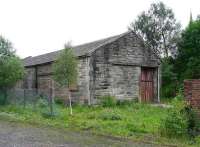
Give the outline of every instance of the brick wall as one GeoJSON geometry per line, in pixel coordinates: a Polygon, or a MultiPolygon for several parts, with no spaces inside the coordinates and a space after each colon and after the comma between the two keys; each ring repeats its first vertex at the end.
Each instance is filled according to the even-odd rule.
{"type": "Polygon", "coordinates": [[[184,95],[186,99],[192,107],[199,110],[200,113],[200,79],[194,79],[192,80],[185,80],[184,83],[184,95]]]}

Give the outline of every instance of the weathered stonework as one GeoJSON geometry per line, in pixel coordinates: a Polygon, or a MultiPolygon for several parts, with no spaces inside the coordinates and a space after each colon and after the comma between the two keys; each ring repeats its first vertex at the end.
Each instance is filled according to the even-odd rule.
{"type": "Polygon", "coordinates": [[[116,41],[101,47],[92,54],[91,59],[90,69],[91,77],[90,83],[91,99],[93,99],[95,104],[96,100],[95,99],[103,95],[113,95],[120,99],[139,99],[140,95],[139,94],[139,85],[140,79],[141,67],[151,67],[155,68],[154,80],[154,84],[155,102],[157,101],[157,69],[159,65],[159,61],[158,60],[152,51],[148,50],[144,47],[143,41],[134,34],[136,33],[131,33],[126,35],[116,41]]]}
{"type": "Polygon", "coordinates": [[[140,67],[134,66],[118,66],[113,65],[110,72],[112,76],[112,95],[114,95],[119,99],[135,99],[139,98],[139,83],[140,71],[140,67]]]}
{"type": "MultiPolygon", "coordinates": [[[[76,88],[72,93],[73,101],[77,101],[81,103],[93,104],[97,102],[97,98],[106,95],[112,95],[121,100],[128,99],[136,99],[140,100],[140,81],[141,69],[144,67],[149,67],[155,69],[153,77],[154,82],[154,87],[155,101],[157,101],[158,83],[158,74],[157,70],[159,66],[159,60],[154,53],[150,49],[146,49],[142,40],[133,32],[129,32],[121,35],[98,41],[75,47],[75,55],[77,55],[79,60],[78,69],[78,78],[76,88]]],[[[60,88],[56,82],[52,80],[52,64],[55,57],[56,52],[48,54],[26,59],[25,61],[25,65],[27,72],[27,76],[24,82],[24,88],[49,89],[53,89],[53,93],[55,97],[63,98],[67,98],[67,92],[66,88],[60,88]]]]}
{"type": "MultiPolygon", "coordinates": [[[[67,95],[67,88],[63,87],[61,87],[53,80],[52,75],[52,63],[47,63],[49,64],[40,65],[26,68],[26,79],[23,81],[28,84],[21,84],[17,86],[19,88],[34,89],[36,88],[47,95],[50,95],[48,94],[51,88],[55,91],[53,91],[55,97],[57,98],[66,99],[67,95]]],[[[79,102],[84,103],[88,102],[89,92],[89,67],[89,62],[88,58],[80,58],[78,64],[78,82],[76,86],[76,89],[72,92],[72,96],[74,96],[74,101],[81,101],[79,102]]]]}

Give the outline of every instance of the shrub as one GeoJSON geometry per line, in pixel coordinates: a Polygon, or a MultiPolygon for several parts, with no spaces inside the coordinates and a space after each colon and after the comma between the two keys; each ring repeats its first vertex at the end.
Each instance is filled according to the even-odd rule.
{"type": "Polygon", "coordinates": [[[44,118],[55,118],[58,114],[54,112],[52,113],[48,111],[45,111],[41,112],[41,113],[44,118]]]}
{"type": "Polygon", "coordinates": [[[167,57],[162,59],[162,73],[161,71],[162,77],[161,93],[161,97],[166,98],[170,98],[175,96],[176,95],[177,85],[177,76],[175,72],[174,71],[174,59],[170,57],[167,57]]]}
{"type": "Polygon", "coordinates": [[[109,109],[107,109],[101,113],[99,117],[100,119],[105,120],[120,120],[123,118],[121,116],[117,111],[109,109]]]}
{"type": "Polygon", "coordinates": [[[188,119],[188,123],[187,121],[188,126],[187,128],[188,134],[190,137],[194,137],[198,135],[199,134],[200,126],[200,121],[199,117],[195,111],[189,106],[187,107],[186,107],[184,111],[185,111],[188,119]]]}
{"type": "Polygon", "coordinates": [[[164,128],[162,128],[162,133],[168,136],[185,136],[187,132],[187,121],[180,113],[175,111],[171,111],[166,118],[165,121],[163,121],[164,128]]]}
{"type": "Polygon", "coordinates": [[[95,119],[96,118],[96,114],[94,113],[90,113],[87,115],[87,119],[95,119]]]}
{"type": "Polygon", "coordinates": [[[130,106],[135,104],[138,103],[138,98],[134,98],[136,99],[126,100],[127,99],[123,100],[117,100],[117,101],[116,105],[119,106],[130,106]]]}
{"type": "Polygon", "coordinates": [[[199,135],[194,138],[195,143],[200,144],[200,136],[199,135]]]}
{"type": "Polygon", "coordinates": [[[5,105],[6,103],[6,99],[4,95],[4,93],[3,95],[0,91],[0,105],[5,105]]]}
{"type": "Polygon", "coordinates": [[[65,104],[64,99],[56,98],[55,97],[55,102],[56,104],[64,106],[65,104]]]}
{"type": "Polygon", "coordinates": [[[187,120],[187,133],[190,137],[194,137],[197,136],[200,129],[200,124],[199,117],[196,111],[189,105],[184,102],[183,101],[183,89],[181,88],[180,87],[179,92],[178,97],[177,95],[174,103],[173,101],[174,106],[176,103],[176,108],[180,102],[178,101],[182,101],[182,104],[183,102],[185,106],[183,108],[183,103],[181,107],[181,105],[179,105],[179,111],[183,114],[184,114],[187,120]]]}
{"type": "Polygon", "coordinates": [[[100,97],[100,101],[102,106],[105,107],[111,107],[116,106],[117,102],[116,98],[113,96],[107,95],[109,96],[104,96],[100,97]]]}
{"type": "Polygon", "coordinates": [[[52,102],[52,104],[49,103],[47,99],[48,98],[43,97],[39,97],[37,100],[36,104],[36,108],[38,112],[40,112],[43,117],[46,118],[54,117],[58,115],[58,112],[56,110],[56,106],[54,102],[52,102]]]}
{"type": "Polygon", "coordinates": [[[164,135],[171,137],[180,137],[187,136],[188,123],[188,119],[186,114],[184,110],[185,110],[186,106],[186,103],[184,101],[177,98],[175,98],[172,102],[173,107],[169,109],[168,113],[166,117],[166,118],[161,121],[161,134],[164,135]]]}
{"type": "Polygon", "coordinates": [[[37,101],[36,106],[39,108],[47,108],[48,106],[48,101],[44,98],[39,98],[37,101]]]}
{"type": "Polygon", "coordinates": [[[133,124],[135,123],[128,123],[127,122],[126,127],[129,131],[129,136],[131,136],[135,134],[136,133],[145,133],[148,131],[145,131],[145,126],[143,125],[139,125],[141,126],[137,125],[133,124]]]}

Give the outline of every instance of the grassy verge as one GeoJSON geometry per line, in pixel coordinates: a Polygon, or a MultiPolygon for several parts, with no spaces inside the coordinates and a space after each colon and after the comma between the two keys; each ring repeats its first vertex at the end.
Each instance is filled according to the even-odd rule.
{"type": "Polygon", "coordinates": [[[181,146],[188,146],[188,140],[178,139],[172,139],[161,137],[159,131],[161,120],[165,118],[167,114],[167,108],[154,107],[150,105],[144,104],[140,104],[136,103],[134,104],[114,107],[110,108],[106,108],[98,106],[97,107],[81,106],[74,106],[73,111],[74,112],[73,116],[69,116],[69,109],[58,105],[55,106],[56,113],[55,117],[47,117],[45,114],[45,109],[41,108],[33,111],[33,108],[25,108],[18,106],[11,106],[11,105],[0,107],[0,119],[8,119],[14,121],[27,122],[33,124],[49,126],[68,129],[78,130],[85,131],[89,131],[96,134],[131,139],[136,141],[151,142],[161,144],[167,144],[181,146]]]}

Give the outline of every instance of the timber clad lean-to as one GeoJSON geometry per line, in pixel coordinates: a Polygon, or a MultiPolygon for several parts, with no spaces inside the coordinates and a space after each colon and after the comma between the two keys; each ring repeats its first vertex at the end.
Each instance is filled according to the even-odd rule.
{"type": "MultiPolygon", "coordinates": [[[[160,60],[152,50],[145,47],[143,40],[139,37],[132,31],[130,31],[123,34],[78,46],[72,47],[75,54],[79,60],[78,71],[78,76],[76,90],[73,90],[72,94],[73,100],[78,102],[91,104],[98,102],[98,98],[104,95],[112,95],[121,100],[128,99],[143,100],[140,90],[144,90],[145,97],[145,101],[150,101],[154,102],[158,101],[158,68],[160,64],[160,60]],[[147,80],[152,80],[145,83],[145,88],[141,89],[141,75],[143,72],[144,67],[154,69],[152,73],[148,72],[146,75],[147,80]]],[[[34,57],[29,57],[24,59],[24,64],[28,73],[24,81],[25,84],[20,87],[29,88],[36,88],[36,86],[41,89],[50,88],[54,89],[54,93],[55,97],[63,98],[67,97],[66,88],[59,87],[57,83],[52,84],[52,63],[54,62],[61,51],[50,53],[34,57]]]]}

